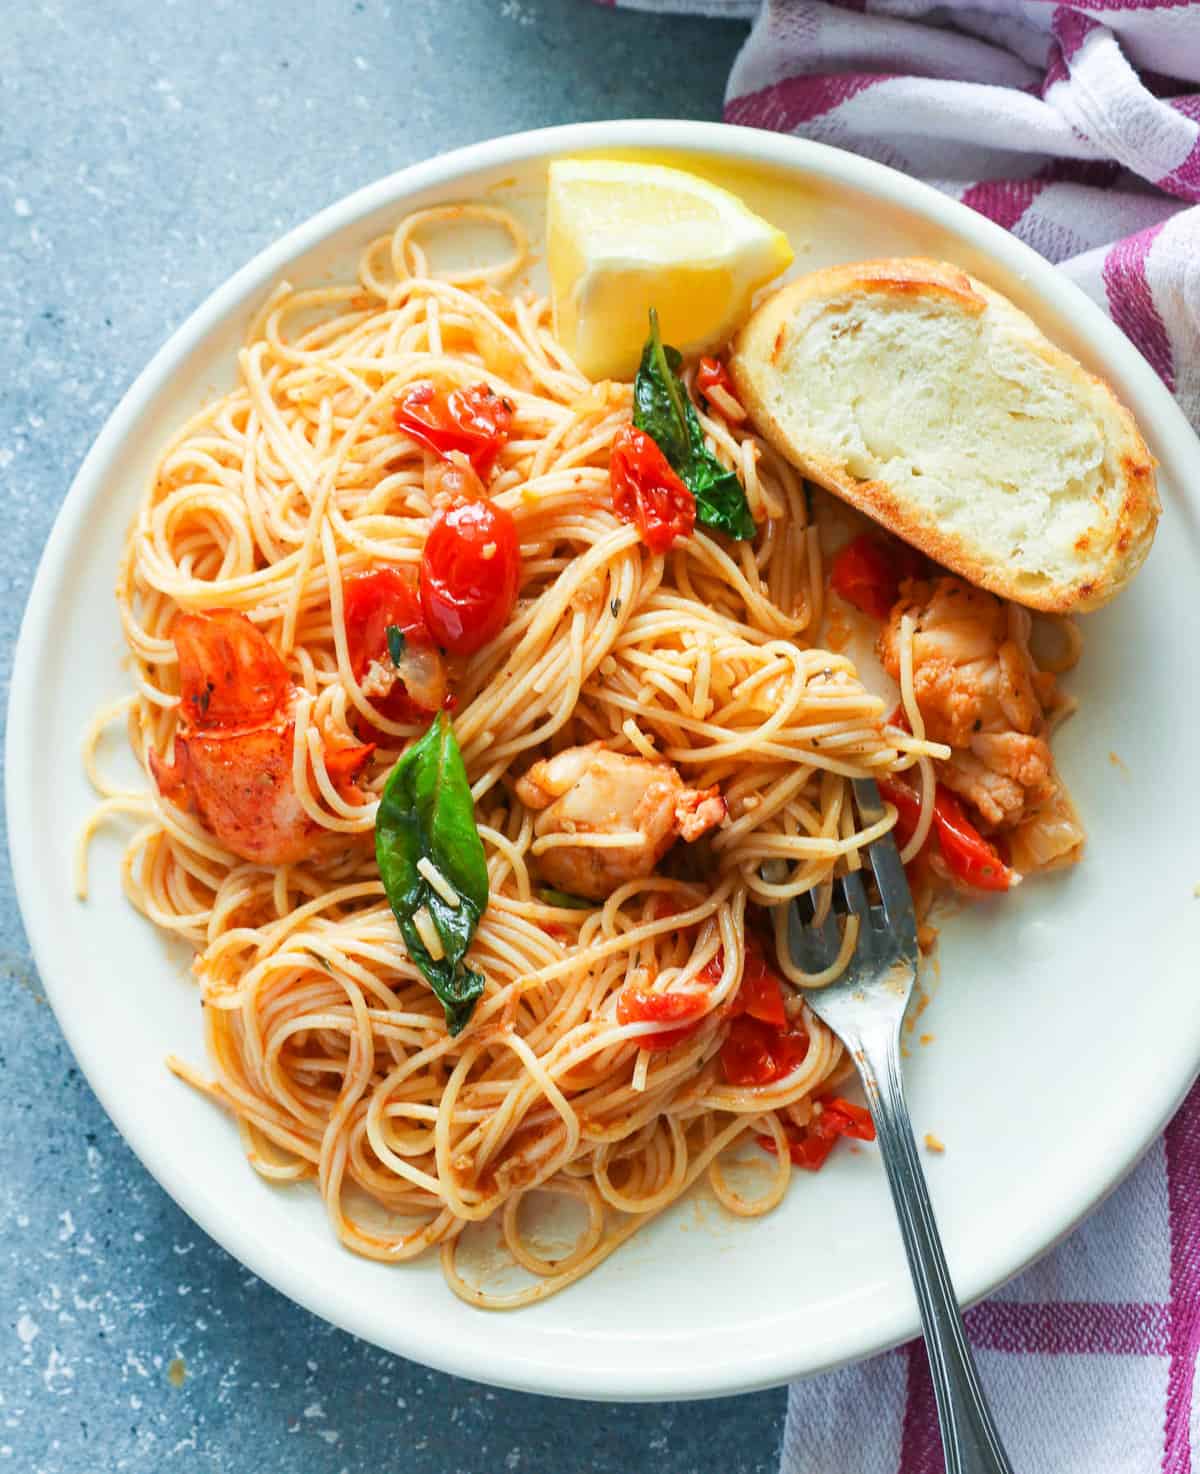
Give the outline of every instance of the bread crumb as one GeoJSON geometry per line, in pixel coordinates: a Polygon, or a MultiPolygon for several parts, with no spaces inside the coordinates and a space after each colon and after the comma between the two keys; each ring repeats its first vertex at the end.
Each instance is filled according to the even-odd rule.
{"type": "Polygon", "coordinates": [[[919,1043],[922,1045],[927,1045],[935,1041],[935,1035],[931,1033],[922,1033],[919,1037],[919,1043]]]}
{"type": "Polygon", "coordinates": [[[1108,759],[1113,766],[1118,768],[1123,772],[1128,773],[1128,767],[1117,752],[1110,750],[1108,754],[1108,759]]]}
{"type": "Polygon", "coordinates": [[[943,1154],[945,1151],[944,1143],[938,1137],[932,1133],[926,1133],[924,1137],[924,1145],[927,1151],[934,1154],[943,1154]]]}

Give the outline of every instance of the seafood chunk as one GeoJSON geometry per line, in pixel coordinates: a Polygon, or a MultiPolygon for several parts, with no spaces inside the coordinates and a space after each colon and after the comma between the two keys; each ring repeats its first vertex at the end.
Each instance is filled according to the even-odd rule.
{"type": "Polygon", "coordinates": [[[697,790],[686,788],[673,766],[613,752],[598,742],[575,747],[534,763],[516,785],[517,796],[527,807],[540,812],[534,826],[539,872],[552,885],[585,898],[603,899],[622,884],[648,875],[679,836],[691,842],[725,819],[726,806],[717,789],[697,790]]]}
{"type": "Polygon", "coordinates": [[[1029,652],[1030,614],[951,575],[909,582],[879,635],[878,652],[887,671],[899,681],[902,618],[907,614],[913,618],[912,659],[914,691],[930,738],[952,746],[951,758],[937,767],[940,780],[971,804],[989,829],[1012,829],[1027,821],[1060,794],[1046,735],[1045,707],[1056,698],[1054,677],[1037,669],[1029,652]]]}
{"type": "Polygon", "coordinates": [[[1038,807],[1056,792],[1050,749],[1043,738],[1015,732],[981,733],[972,736],[967,749],[954,749],[948,761],[940,765],[939,775],[943,783],[971,803],[988,824],[995,827],[1008,827],[1020,821],[1028,807],[1038,807]]]}
{"type": "MultiPolygon", "coordinates": [[[[304,810],[295,791],[293,769],[295,688],[281,659],[262,633],[244,616],[229,609],[185,614],[178,616],[171,634],[179,657],[181,688],[180,714],[170,763],[151,750],[148,763],[162,796],[196,813],[221,844],[243,858],[266,866],[307,860],[332,844],[344,846],[347,838],[322,829],[304,810]]],[[[325,752],[326,768],[335,787],[350,802],[361,796],[354,782],[375,748],[369,745],[344,747],[325,752]]]]}
{"type": "Polygon", "coordinates": [[[967,746],[973,733],[1002,731],[1033,732],[1043,719],[1043,707],[1035,679],[1038,675],[1027,650],[1030,617],[1027,612],[950,575],[930,581],[910,581],[879,635],[878,652],[885,667],[898,681],[900,670],[899,644],[901,622],[905,613],[914,616],[913,675],[915,693],[931,739],[958,747],[967,746]]]}

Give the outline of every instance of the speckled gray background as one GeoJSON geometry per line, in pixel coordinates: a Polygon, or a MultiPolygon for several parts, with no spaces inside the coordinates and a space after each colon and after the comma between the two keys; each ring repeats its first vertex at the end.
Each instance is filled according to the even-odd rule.
{"type": "MultiPolygon", "coordinates": [[[[426,155],[507,131],[569,121],[635,115],[715,117],[743,26],[609,11],[578,0],[255,0],[6,5],[0,54],[0,304],[4,389],[0,402],[0,477],[8,530],[0,546],[0,645],[5,691],[21,608],[53,516],[87,448],[137,370],[205,295],[273,237],[348,191],[426,155]]],[[[775,1468],[784,1399],[779,1392],[702,1405],[590,1406],[498,1392],[429,1372],[364,1345],[316,1320],[243,1271],[175,1209],[117,1136],[77,1071],[42,996],[21,929],[6,861],[0,882],[0,1114],[6,1145],[0,1169],[0,1467],[36,1474],[164,1474],[177,1466],[201,1474],[342,1474],[449,1471],[703,1471],[740,1474],[775,1468]]]]}

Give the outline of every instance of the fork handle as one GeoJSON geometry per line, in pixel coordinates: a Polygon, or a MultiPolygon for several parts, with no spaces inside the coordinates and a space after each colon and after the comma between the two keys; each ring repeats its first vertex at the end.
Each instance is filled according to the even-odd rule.
{"type": "Polygon", "coordinates": [[[979,1380],[976,1365],[967,1340],[918,1155],[903,1091],[900,1064],[899,1024],[874,1039],[846,1040],[859,1069],[872,1114],[920,1310],[945,1456],[946,1474],[1012,1474],[979,1380]]]}

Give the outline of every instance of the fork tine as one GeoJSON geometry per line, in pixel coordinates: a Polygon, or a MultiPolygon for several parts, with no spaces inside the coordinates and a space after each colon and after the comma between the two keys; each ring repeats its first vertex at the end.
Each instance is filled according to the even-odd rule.
{"type": "Polygon", "coordinates": [[[867,823],[874,823],[883,817],[885,811],[883,802],[876,784],[872,779],[852,779],[852,785],[856,803],[860,813],[867,823]]]}
{"type": "MultiPolygon", "coordinates": [[[[902,936],[915,936],[916,920],[910,888],[894,839],[889,834],[866,847],[865,855],[873,870],[888,926],[902,936]]],[[[854,779],[853,786],[860,813],[867,823],[877,822],[885,813],[884,806],[875,783],[869,779],[854,779]]]]}
{"type": "Polygon", "coordinates": [[[873,955],[875,950],[874,939],[874,918],[860,871],[851,871],[839,878],[838,885],[848,913],[858,918],[859,927],[855,953],[864,956],[873,955]]]}
{"type": "Polygon", "coordinates": [[[859,917],[863,926],[869,925],[869,903],[860,871],[851,871],[840,877],[840,888],[849,911],[859,917]]]}
{"type": "Polygon", "coordinates": [[[841,945],[841,934],[836,917],[831,908],[823,923],[817,925],[804,911],[812,907],[811,896],[801,895],[789,908],[789,949],[803,970],[814,973],[822,971],[832,963],[841,945]]]}

